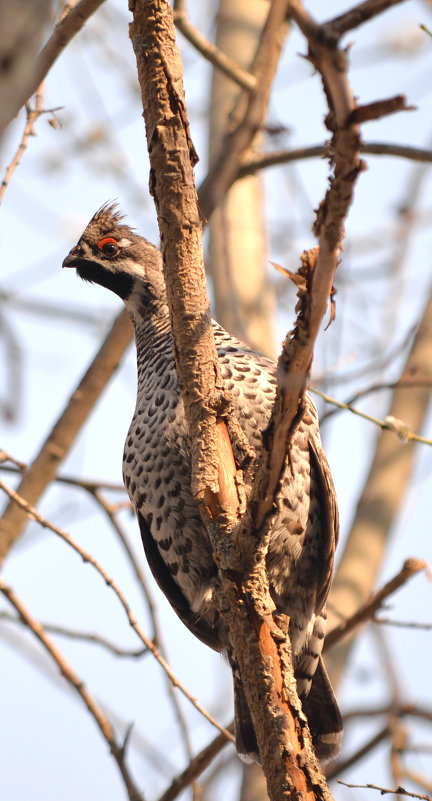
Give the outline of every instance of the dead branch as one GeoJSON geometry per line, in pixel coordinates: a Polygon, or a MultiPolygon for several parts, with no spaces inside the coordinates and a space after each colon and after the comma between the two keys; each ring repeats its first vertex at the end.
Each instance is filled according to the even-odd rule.
{"type": "Polygon", "coordinates": [[[383,100],[376,101],[368,104],[357,106],[353,111],[351,117],[351,121],[359,124],[365,122],[377,120],[384,116],[403,111],[410,111],[416,108],[413,106],[407,106],[405,95],[397,95],[397,96],[383,100]]]}
{"type": "Polygon", "coordinates": [[[82,680],[73,670],[62,654],[48,636],[39,622],[33,618],[11,588],[0,579],[0,591],[7,599],[25,624],[49,653],[56,663],[62,675],[81,697],[91,715],[94,719],[102,735],[108,744],[111,752],[116,761],[126,788],[130,801],[143,801],[143,797],[134,782],[126,765],[125,758],[125,748],[118,744],[111,725],[100,707],[87,690],[82,680]]]}
{"type": "Polygon", "coordinates": [[[408,703],[394,704],[392,699],[391,703],[377,707],[364,707],[348,710],[344,713],[344,722],[348,723],[357,718],[368,718],[391,714],[395,717],[407,717],[412,716],[428,722],[432,722],[432,708],[419,707],[412,703],[408,703]]]}
{"type": "Polygon", "coordinates": [[[372,619],[372,622],[377,625],[386,625],[391,627],[400,628],[404,628],[408,629],[429,631],[432,630],[432,623],[423,623],[416,621],[407,621],[395,620],[388,618],[379,617],[379,619],[375,615],[372,619]]]}
{"type": "MultiPolygon", "coordinates": [[[[18,487],[18,494],[26,498],[29,504],[34,505],[53,478],[97,400],[117,367],[132,338],[132,327],[128,313],[124,309],[117,318],[93,361],[67,403],[63,411],[35,459],[26,471],[18,487]]],[[[0,522],[0,566],[14,543],[20,536],[27,522],[27,513],[15,503],[9,503],[0,522]]]]}
{"type": "Polygon", "coordinates": [[[43,101],[43,87],[41,84],[36,91],[36,101],[34,109],[31,108],[29,103],[26,103],[26,109],[27,119],[22,138],[17,150],[6,170],[0,189],[0,204],[2,203],[3,197],[12,175],[19,165],[23,154],[27,147],[28,141],[30,136],[34,135],[34,131],[33,127],[39,116],[45,113],[52,113],[54,110],[44,110],[42,105],[43,101]]]}
{"type": "Polygon", "coordinates": [[[53,10],[54,3],[50,0],[40,0],[36,3],[25,0],[17,0],[13,4],[5,2],[0,3],[0,29],[2,33],[0,44],[0,94],[1,98],[0,117],[0,136],[8,124],[16,115],[26,99],[25,89],[32,74],[35,59],[53,10]]]}
{"type": "Polygon", "coordinates": [[[173,686],[178,688],[201,714],[230,740],[234,740],[231,734],[212,717],[189,692],[183,684],[179,681],[158,649],[154,644],[144,633],[133,615],[125,596],[111,577],[95,559],[72,539],[68,533],[48,521],[32,506],[23,498],[0,480],[0,489],[8,495],[11,501],[17,505],[23,513],[45,528],[53,532],[71,547],[75,552],[79,554],[85,564],[90,564],[103,579],[105,583],[116,595],[128,618],[129,624],[146,648],[151,652],[168,676],[173,686]]]}
{"type": "Polygon", "coordinates": [[[350,617],[331,629],[326,636],[324,650],[328,649],[342,638],[364,623],[373,619],[374,614],[382,605],[385,600],[407,582],[407,581],[421,570],[428,571],[428,567],[426,563],[416,559],[407,559],[401,570],[388,582],[384,586],[381,590],[377,592],[350,617]]]}
{"type": "MultiPolygon", "coordinates": [[[[325,412],[320,417],[321,423],[336,414],[347,406],[350,407],[358,400],[362,399],[376,392],[391,389],[410,389],[425,388],[432,389],[432,379],[428,378],[407,379],[402,376],[398,381],[381,382],[371,385],[364,389],[357,392],[340,406],[338,402],[334,409],[325,412]]],[[[314,387],[310,391],[315,392],[314,387]]]]}
{"type": "MultiPolygon", "coordinates": [[[[137,58],[151,166],[150,184],[158,212],[172,321],[177,365],[192,445],[193,493],[204,500],[204,513],[221,581],[220,608],[244,682],[256,731],[270,796],[279,799],[282,793],[297,793],[303,798],[331,798],[311,747],[310,735],[297,696],[286,635],[279,632],[270,615],[272,608],[264,566],[264,548],[258,553],[261,569],[259,587],[243,596],[241,585],[245,564],[255,564],[257,557],[246,549],[242,558],[231,534],[236,521],[237,498],[229,493],[236,470],[224,422],[216,427],[217,405],[208,403],[220,386],[214,342],[209,320],[200,242],[200,226],[192,170],[196,157],[189,135],[181,76],[181,64],[175,48],[171,7],[163,0],[155,0],[146,4],[131,3],[134,20],[131,27],[131,37],[137,58]],[[303,749],[307,768],[297,756],[303,749]],[[205,468],[200,474],[201,461],[205,468]]],[[[271,5],[265,40],[267,48],[276,35],[276,20],[284,4],[278,0],[271,5]]]]}

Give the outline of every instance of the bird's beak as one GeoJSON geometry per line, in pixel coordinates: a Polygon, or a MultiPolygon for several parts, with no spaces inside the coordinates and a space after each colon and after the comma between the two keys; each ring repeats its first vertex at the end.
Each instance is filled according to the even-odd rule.
{"type": "Polygon", "coordinates": [[[62,268],[72,268],[77,266],[77,262],[76,255],[75,257],[71,251],[66,257],[63,262],[62,264],[62,268]]]}

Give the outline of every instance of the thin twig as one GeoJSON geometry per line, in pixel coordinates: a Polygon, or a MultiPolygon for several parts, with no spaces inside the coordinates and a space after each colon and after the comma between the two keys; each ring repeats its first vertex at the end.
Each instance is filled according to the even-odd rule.
{"type": "MultiPolygon", "coordinates": [[[[135,575],[136,579],[144,597],[153,626],[153,636],[152,641],[158,647],[161,654],[166,658],[165,648],[163,644],[160,631],[157,620],[155,606],[143,572],[130,546],[125,533],[120,525],[112,505],[104,498],[98,489],[90,493],[108,517],[115,531],[126,554],[129,563],[135,575]]],[[[164,674],[167,681],[167,688],[170,699],[173,706],[175,716],[179,725],[183,738],[187,755],[190,760],[192,754],[190,738],[188,726],[176,693],[174,687],[168,677],[164,674]]]]}
{"type": "Polygon", "coordinates": [[[391,8],[393,6],[403,2],[403,0],[365,0],[365,1],[350,9],[343,14],[325,23],[322,27],[324,36],[337,42],[343,34],[367,22],[376,16],[391,8]]]}
{"type": "MultiPolygon", "coordinates": [[[[146,647],[134,650],[122,648],[101,635],[94,633],[84,632],[45,622],[40,622],[40,624],[48,633],[95,644],[101,646],[117,656],[127,658],[138,658],[149,652],[146,647]]],[[[25,623],[21,617],[16,617],[1,610],[0,615],[0,619],[9,623],[25,623]]]]}
{"type": "Polygon", "coordinates": [[[34,130],[34,124],[41,115],[55,112],[59,108],[45,110],[43,107],[43,83],[38,86],[36,93],[36,101],[34,110],[31,108],[30,103],[26,103],[26,109],[27,119],[22,138],[17,150],[6,170],[0,189],[0,203],[1,205],[7,187],[14,172],[19,165],[24,152],[27,148],[29,137],[35,135],[34,130]]]}
{"type": "Polygon", "coordinates": [[[27,87],[27,94],[23,101],[28,99],[35,93],[36,89],[43,80],[57,59],[73,38],[84,26],[90,17],[102,4],[105,0],[80,0],[75,4],[69,3],[56,25],[52,34],[40,52],[35,62],[31,81],[27,87]]]}
{"type": "Polygon", "coordinates": [[[143,632],[133,614],[125,597],[113,579],[93,557],[72,540],[69,534],[48,521],[33,507],[24,499],[0,480],[0,489],[4,491],[12,501],[18,505],[25,513],[29,517],[43,527],[48,529],[57,535],[72,548],[75,552],[79,554],[85,563],[91,564],[118,598],[127,616],[129,623],[141,641],[157,660],[172,682],[173,686],[177,687],[201,714],[213,725],[226,736],[228,740],[234,741],[233,735],[217,722],[199,703],[179,680],[163,657],[159,650],[143,632]]]}
{"type": "Polygon", "coordinates": [[[87,690],[82,680],[73,670],[62,654],[47,635],[42,625],[32,617],[30,613],[17,597],[12,588],[7,586],[0,578],[0,591],[14,608],[24,623],[33,633],[57,664],[62,675],[77,692],[81,697],[108,744],[122,776],[130,801],[140,801],[142,797],[131,776],[125,762],[125,749],[117,743],[112,726],[100,707],[87,690]]]}
{"type": "Polygon", "coordinates": [[[380,617],[378,618],[374,616],[372,619],[372,623],[379,625],[387,625],[389,626],[403,628],[419,630],[425,630],[427,631],[432,630],[432,623],[423,623],[416,621],[401,621],[385,618],[380,617]]]}
{"type": "Polygon", "coordinates": [[[213,210],[221,201],[237,177],[240,159],[250,146],[258,132],[264,125],[272,85],[282,50],[285,34],[289,27],[284,22],[285,9],[280,2],[273,2],[257,51],[252,68],[252,72],[256,79],[256,89],[249,93],[245,111],[243,102],[244,98],[240,98],[232,116],[235,121],[234,128],[229,130],[223,139],[219,152],[215,157],[208,173],[198,190],[199,205],[205,218],[209,218],[213,210]]]}
{"type": "Polygon", "coordinates": [[[431,796],[426,794],[418,794],[408,791],[402,787],[398,787],[394,789],[385,788],[369,783],[364,785],[358,784],[352,784],[338,779],[338,783],[350,788],[361,789],[374,789],[380,792],[381,795],[390,794],[402,795],[407,796],[425,801],[432,801],[431,796]]]}
{"type": "Polygon", "coordinates": [[[376,611],[380,608],[384,600],[406,583],[406,581],[421,570],[428,572],[428,567],[426,562],[412,558],[406,560],[401,570],[388,582],[365,603],[359,608],[355,614],[332,629],[326,636],[324,650],[330,648],[334,643],[338,641],[360,625],[371,619],[376,611]]]}
{"type": "MultiPolygon", "coordinates": [[[[406,379],[402,376],[399,380],[395,381],[383,382],[373,384],[362,390],[360,390],[343,403],[351,407],[355,402],[377,392],[392,389],[410,389],[425,388],[432,389],[432,378],[406,379]]],[[[345,407],[336,406],[334,409],[327,411],[320,417],[321,423],[343,410],[345,407]]]]}
{"type": "Polygon", "coordinates": [[[432,445],[432,440],[424,437],[411,431],[404,422],[390,416],[388,416],[383,420],[363,412],[350,404],[339,401],[324,393],[319,390],[311,388],[310,391],[322,398],[326,402],[340,409],[344,409],[366,420],[375,424],[383,430],[393,431],[403,442],[413,441],[428,445],[432,445]]]}

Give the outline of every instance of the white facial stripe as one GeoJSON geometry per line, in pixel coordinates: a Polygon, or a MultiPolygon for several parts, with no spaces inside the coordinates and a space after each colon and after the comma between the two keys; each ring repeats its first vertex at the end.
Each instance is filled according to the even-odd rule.
{"type": "Polygon", "coordinates": [[[124,237],[118,241],[118,245],[123,248],[124,247],[128,247],[132,244],[131,240],[128,240],[128,239],[124,237]]]}

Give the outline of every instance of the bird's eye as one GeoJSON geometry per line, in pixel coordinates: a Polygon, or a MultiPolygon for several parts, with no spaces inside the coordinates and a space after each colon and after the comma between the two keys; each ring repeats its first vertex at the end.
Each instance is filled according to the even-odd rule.
{"type": "Polygon", "coordinates": [[[115,256],[119,251],[119,247],[118,242],[113,238],[109,237],[103,239],[99,241],[98,245],[98,249],[100,249],[105,255],[110,256],[115,256]]]}

